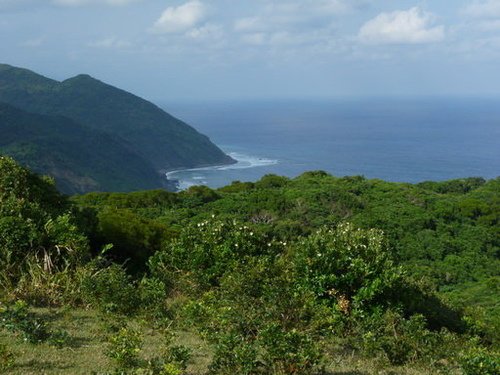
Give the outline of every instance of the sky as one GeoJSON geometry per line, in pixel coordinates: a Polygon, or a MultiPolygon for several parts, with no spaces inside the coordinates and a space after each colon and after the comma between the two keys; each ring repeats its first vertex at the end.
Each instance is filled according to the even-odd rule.
{"type": "Polygon", "coordinates": [[[370,97],[405,96],[500,96],[500,0],[251,0],[0,0],[0,62],[28,68],[51,78],[63,80],[83,72],[152,100],[179,100],[370,97]]]}

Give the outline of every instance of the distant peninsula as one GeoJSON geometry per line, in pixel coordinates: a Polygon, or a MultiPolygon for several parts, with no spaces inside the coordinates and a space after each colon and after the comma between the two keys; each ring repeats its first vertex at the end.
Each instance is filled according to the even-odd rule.
{"type": "Polygon", "coordinates": [[[0,154],[8,155],[39,173],[52,176],[56,180],[57,188],[67,194],[84,193],[92,191],[130,191],[160,188],[174,189],[173,184],[164,177],[167,171],[216,165],[231,164],[235,162],[206,137],[187,124],[167,113],[152,103],[125,91],[102,82],[88,75],[79,75],[61,82],[47,78],[29,70],[0,63],[0,154]]]}

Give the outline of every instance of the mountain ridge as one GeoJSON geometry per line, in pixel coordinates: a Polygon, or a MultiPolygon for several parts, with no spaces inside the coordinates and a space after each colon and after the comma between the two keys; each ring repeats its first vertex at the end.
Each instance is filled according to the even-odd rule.
{"type": "MultiPolygon", "coordinates": [[[[43,76],[30,70],[0,63],[0,101],[28,113],[50,116],[61,116],[94,131],[106,133],[123,146],[135,154],[137,158],[145,160],[157,174],[172,170],[213,165],[231,164],[235,162],[206,137],[184,122],[172,116],[156,105],[131,93],[103,82],[87,74],[80,74],[62,81],[57,81],[43,76]]],[[[47,172],[39,169],[40,173],[47,172]]],[[[105,185],[104,190],[109,190],[105,185]]]]}
{"type": "Polygon", "coordinates": [[[58,189],[69,194],[82,193],[95,190],[102,191],[122,191],[146,189],[153,189],[163,185],[165,180],[156,172],[149,162],[137,155],[126,146],[106,133],[90,129],[64,117],[29,113],[7,104],[0,102],[0,131],[3,135],[0,139],[0,153],[13,157],[21,163],[31,168],[36,172],[48,174],[55,178],[58,189]],[[123,161],[127,160],[127,170],[118,167],[123,161]],[[100,162],[106,160],[105,164],[100,162]]]}

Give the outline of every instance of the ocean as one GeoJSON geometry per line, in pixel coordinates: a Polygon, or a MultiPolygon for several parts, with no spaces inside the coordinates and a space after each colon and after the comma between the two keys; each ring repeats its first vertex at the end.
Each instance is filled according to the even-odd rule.
{"type": "Polygon", "coordinates": [[[267,173],[294,177],[309,170],[323,170],[335,176],[358,175],[398,182],[414,182],[470,177],[494,178],[500,175],[500,99],[484,98],[420,98],[416,99],[386,99],[245,101],[169,102],[161,105],[166,111],[192,125],[239,162],[234,165],[170,172],[167,177],[178,180],[181,189],[200,184],[215,188],[229,184],[233,181],[256,181],[267,173]]]}

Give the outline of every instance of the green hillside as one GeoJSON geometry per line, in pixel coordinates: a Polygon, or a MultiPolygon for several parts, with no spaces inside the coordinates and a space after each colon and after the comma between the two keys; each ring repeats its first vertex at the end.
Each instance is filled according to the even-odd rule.
{"type": "Polygon", "coordinates": [[[11,156],[23,164],[28,166],[36,172],[50,175],[56,179],[58,189],[68,194],[81,193],[91,191],[125,191],[156,188],[162,185],[164,179],[153,167],[148,161],[138,155],[128,147],[106,133],[85,127],[65,117],[34,114],[23,111],[4,103],[0,103],[0,153],[11,156]]]}
{"type": "Polygon", "coordinates": [[[70,79],[60,82],[46,78],[28,70],[0,64],[0,101],[29,112],[50,115],[64,116],[93,129],[103,131],[126,142],[132,151],[141,156],[153,165],[157,171],[231,163],[232,159],[226,155],[205,136],[183,122],[173,117],[155,105],[134,95],[104,83],[87,75],[79,75],[70,79]]]}
{"type": "Polygon", "coordinates": [[[198,186],[176,194],[162,190],[127,193],[92,193],[68,199],[57,192],[49,181],[0,156],[0,372],[10,374],[60,374],[257,375],[423,374],[496,375],[500,372],[500,311],[498,306],[500,181],[475,178],[417,184],[393,183],[359,177],[336,178],[323,172],[309,172],[293,179],[268,174],[256,183],[237,183],[215,190],[198,186]]]}

